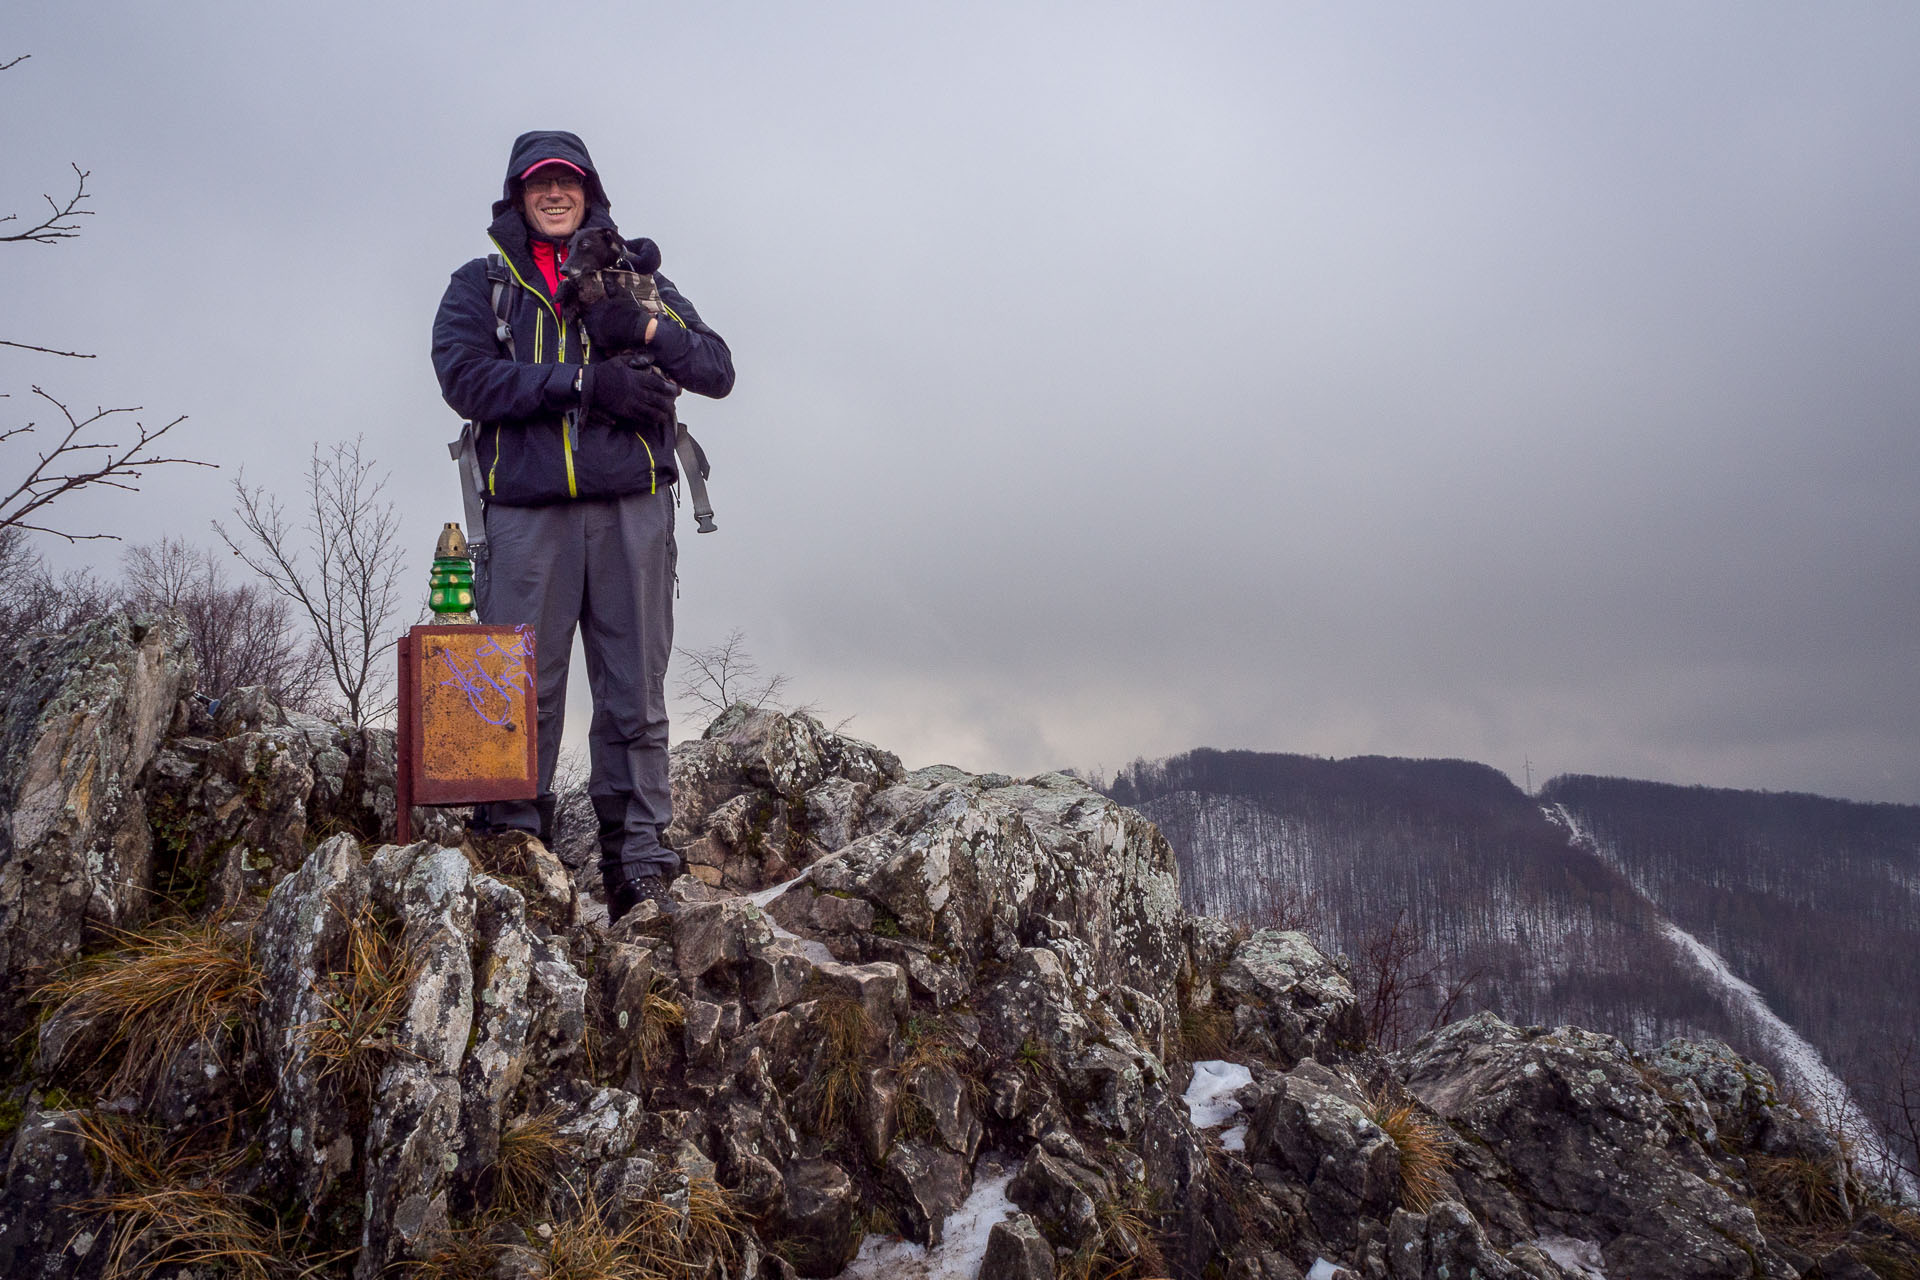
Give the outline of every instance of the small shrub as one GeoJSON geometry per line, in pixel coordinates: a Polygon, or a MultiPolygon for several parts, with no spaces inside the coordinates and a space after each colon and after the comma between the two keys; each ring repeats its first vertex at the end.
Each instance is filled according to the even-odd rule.
{"type": "Polygon", "coordinates": [[[180,1055],[200,1042],[212,1042],[224,1026],[247,1027],[262,994],[262,976],[253,959],[250,939],[218,917],[198,923],[168,921],[137,931],[110,931],[120,948],[85,960],[74,974],[45,984],[35,997],[55,1005],[54,1015],[81,1018],[96,1028],[95,1034],[78,1037],[70,1049],[89,1053],[89,1062],[56,1064],[113,1095],[130,1092],[150,1101],[175,1067],[180,1055]]]}
{"type": "Polygon", "coordinates": [[[1400,1195],[1402,1205],[1415,1213],[1425,1213],[1448,1194],[1448,1173],[1451,1167],[1450,1139],[1444,1126],[1418,1109],[1412,1101],[1397,1101],[1385,1090],[1371,1096],[1365,1109],[1369,1118],[1390,1137],[1398,1151],[1400,1195]]]}

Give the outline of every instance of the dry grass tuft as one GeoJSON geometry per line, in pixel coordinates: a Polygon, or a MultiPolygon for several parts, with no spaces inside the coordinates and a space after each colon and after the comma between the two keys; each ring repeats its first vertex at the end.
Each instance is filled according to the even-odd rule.
{"type": "Polygon", "coordinates": [[[1042,1081],[1056,1074],[1051,1048],[1045,1042],[1029,1037],[1024,1039],[1013,1055],[1013,1063],[1032,1080],[1042,1081]]]}
{"type": "Polygon", "coordinates": [[[708,1177],[689,1178],[684,1212],[662,1196],[650,1195],[626,1206],[625,1225],[615,1226],[618,1216],[589,1196],[582,1201],[578,1214],[556,1225],[544,1258],[547,1280],[691,1280],[708,1275],[716,1261],[727,1270],[740,1258],[744,1221],[730,1193],[708,1177]]]}
{"type": "Polygon", "coordinates": [[[497,1156],[490,1171],[492,1205],[517,1217],[543,1202],[568,1152],[568,1141],[559,1133],[560,1112],[551,1109],[523,1119],[501,1133],[497,1156]]]}
{"type": "Polygon", "coordinates": [[[1453,1163],[1450,1151],[1450,1137],[1442,1124],[1418,1109],[1412,1101],[1397,1101],[1385,1090],[1370,1096],[1366,1110],[1369,1119],[1386,1133],[1397,1147],[1401,1201],[1405,1208],[1423,1214],[1448,1195],[1448,1173],[1453,1163]]]}
{"type": "Polygon", "coordinates": [[[823,1064],[804,1088],[803,1099],[815,1132],[824,1135],[835,1131],[852,1113],[860,1098],[866,1047],[871,1032],[870,1019],[863,1005],[848,996],[833,994],[818,999],[816,1019],[825,1037],[823,1064]]]}
{"type": "Polygon", "coordinates": [[[1828,1229],[1846,1226],[1850,1218],[1849,1205],[1839,1178],[1845,1175],[1837,1162],[1822,1162],[1800,1157],[1774,1157],[1754,1155],[1747,1158],[1756,1194],[1756,1211],[1763,1224],[1797,1228],[1828,1229]]]}
{"type": "Polygon", "coordinates": [[[677,993],[673,983],[662,974],[656,973],[649,978],[647,990],[642,998],[637,1027],[634,1032],[634,1048],[642,1073],[649,1073],[670,1055],[674,1034],[684,1025],[684,1009],[674,997],[677,993]]]}
{"type": "Polygon", "coordinates": [[[506,880],[527,876],[529,869],[524,834],[519,832],[470,832],[462,848],[475,868],[498,879],[506,880]]]}
{"type": "Polygon", "coordinates": [[[921,1015],[910,1019],[904,1028],[897,1055],[896,1073],[903,1086],[897,1104],[900,1123],[907,1135],[925,1138],[935,1134],[935,1115],[919,1092],[926,1073],[957,1077],[976,1107],[984,1103],[986,1091],[977,1050],[968,1048],[950,1025],[939,1015],[921,1015]]]}
{"type": "Polygon", "coordinates": [[[90,1062],[58,1065],[73,1070],[75,1079],[95,1084],[114,1097],[129,1092],[151,1101],[185,1052],[200,1042],[213,1042],[222,1027],[245,1027],[262,994],[262,975],[254,963],[250,939],[242,932],[227,930],[222,916],[196,923],[165,921],[139,931],[109,931],[121,949],[86,960],[72,975],[49,982],[36,993],[39,1000],[55,1004],[54,1016],[84,1018],[98,1032],[77,1037],[72,1049],[86,1048],[90,1062]]]}
{"type": "Polygon", "coordinates": [[[122,1190],[100,1197],[88,1206],[112,1216],[113,1230],[103,1272],[108,1279],[151,1275],[165,1268],[206,1268],[251,1280],[306,1274],[333,1259],[305,1259],[303,1267],[293,1243],[261,1200],[228,1189],[225,1181],[245,1160],[245,1151],[220,1152],[210,1156],[190,1153],[183,1143],[167,1146],[150,1130],[133,1123],[91,1114],[78,1117],[78,1128],[122,1190]]]}
{"type": "Polygon", "coordinates": [[[684,1221],[679,1226],[677,1236],[681,1243],[683,1264],[700,1265],[710,1258],[730,1264],[738,1259],[744,1219],[735,1203],[733,1194],[710,1177],[693,1177],[688,1180],[688,1206],[684,1221]]]}
{"type": "Polygon", "coordinates": [[[586,1197],[576,1215],[555,1225],[543,1259],[546,1280],[661,1280],[661,1273],[646,1264],[640,1251],[643,1235],[642,1222],[637,1218],[616,1229],[608,1212],[594,1198],[586,1197]]]}
{"type": "Polygon", "coordinates": [[[349,1090],[364,1095],[370,1092],[384,1063],[403,1050],[395,1041],[392,1033],[408,1003],[419,966],[418,958],[388,936],[369,905],[348,921],[347,968],[324,976],[318,984],[326,1015],[305,1027],[308,1054],[320,1064],[320,1079],[342,1075],[349,1090]]]}
{"type": "Polygon", "coordinates": [[[1189,1061],[1201,1061],[1223,1059],[1231,1051],[1234,1031],[1232,1015],[1225,1010],[1213,1005],[1186,1008],[1181,1015],[1180,1032],[1182,1046],[1189,1061]]]}
{"type": "Polygon", "coordinates": [[[1103,1203],[1096,1206],[1099,1224],[1099,1235],[1060,1263],[1058,1274],[1061,1280],[1141,1280],[1166,1274],[1165,1259],[1156,1242],[1152,1222],[1142,1210],[1113,1203],[1103,1203]]]}
{"type": "Polygon", "coordinates": [[[504,1251],[503,1246],[488,1238],[484,1229],[454,1234],[439,1248],[425,1259],[400,1263],[400,1269],[415,1280],[492,1280],[504,1251]]]}

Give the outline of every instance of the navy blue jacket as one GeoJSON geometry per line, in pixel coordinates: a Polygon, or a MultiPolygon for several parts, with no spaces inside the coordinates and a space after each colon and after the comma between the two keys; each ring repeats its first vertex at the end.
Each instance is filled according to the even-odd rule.
{"type": "MultiPolygon", "coordinates": [[[[540,159],[564,158],[586,170],[587,226],[612,226],[609,202],[583,143],[569,132],[528,133],[516,141],[501,199],[494,204],[490,236],[510,267],[508,318],[515,349],[512,357],[500,346],[485,258],[472,260],[454,272],[434,322],[432,359],[447,404],[478,428],[480,466],[491,501],[515,506],[658,491],[678,479],[671,428],[631,423],[597,424],[578,414],[572,437],[564,425],[581,400],[573,385],[580,365],[593,359],[592,343],[577,316],[561,314],[531,256],[531,234],[520,209],[519,173],[540,159]]],[[[717,398],[730,392],[734,378],[730,350],[664,275],[655,274],[666,313],[647,349],[659,367],[683,389],[717,398]]]]}

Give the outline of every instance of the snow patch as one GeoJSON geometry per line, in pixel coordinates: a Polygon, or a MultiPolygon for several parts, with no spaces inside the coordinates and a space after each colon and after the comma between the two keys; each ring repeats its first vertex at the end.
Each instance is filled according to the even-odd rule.
{"type": "Polygon", "coordinates": [[[983,1155],[975,1170],[974,1188],[964,1203],[942,1223],[942,1242],[930,1249],[901,1239],[877,1235],[866,1236],[854,1260],[835,1280],[975,1280],[979,1272],[992,1228],[1017,1211],[1005,1193],[1018,1167],[996,1154],[983,1155]]]}
{"type": "Polygon", "coordinates": [[[1322,1257],[1316,1257],[1315,1261],[1306,1276],[1306,1280],[1333,1280],[1340,1276],[1353,1276],[1352,1272],[1322,1257]]]}
{"type": "Polygon", "coordinates": [[[1557,1265],[1574,1276],[1594,1280],[1605,1280],[1604,1258],[1598,1246],[1590,1241],[1563,1235],[1544,1235],[1534,1239],[1533,1244],[1557,1265]]]}
{"type": "Polygon", "coordinates": [[[815,863],[788,880],[748,895],[748,900],[765,913],[765,919],[775,937],[796,944],[795,949],[815,964],[833,963],[834,959],[829,949],[817,940],[803,939],[781,925],[766,909],[769,904],[799,882],[808,878],[812,870],[819,864],[815,863]]]}
{"type": "MultiPolygon", "coordinates": [[[[1234,1096],[1241,1089],[1252,1083],[1251,1071],[1247,1066],[1222,1060],[1206,1060],[1193,1063],[1194,1072],[1192,1080],[1184,1095],[1193,1125],[1201,1130],[1219,1127],[1240,1113],[1241,1106],[1234,1096]]],[[[1245,1127],[1240,1125],[1239,1131],[1244,1138],[1245,1127]]]]}
{"type": "Polygon", "coordinates": [[[784,881],[746,896],[748,900],[763,910],[776,898],[780,897],[790,888],[809,877],[813,867],[809,866],[797,875],[784,881]]]}

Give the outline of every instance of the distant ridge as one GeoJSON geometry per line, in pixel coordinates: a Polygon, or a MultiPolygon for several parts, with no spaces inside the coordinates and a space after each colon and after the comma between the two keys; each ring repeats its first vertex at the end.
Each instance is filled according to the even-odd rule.
{"type": "Polygon", "coordinates": [[[1754,1016],[1705,975],[1691,949],[1668,934],[1668,922],[1712,951],[1856,1089],[1875,1122],[1906,1132],[1907,1159],[1920,1166],[1911,1113],[1894,1106],[1902,1054],[1920,1075],[1920,807],[1792,793],[1744,791],[1579,775],[1556,776],[1531,797],[1491,766],[1458,759],[1345,758],[1202,748],[1158,761],[1135,761],[1103,787],[1108,795],[1153,817],[1181,862],[1183,891],[1191,907],[1257,923],[1298,925],[1361,966],[1397,921],[1413,934],[1417,965],[1432,980],[1408,996],[1405,1033],[1418,1033],[1445,992],[1472,977],[1455,1015],[1484,1007],[1515,1023],[1577,1023],[1647,1046],[1673,1035],[1711,1035],[1785,1069],[1754,1016]]]}

